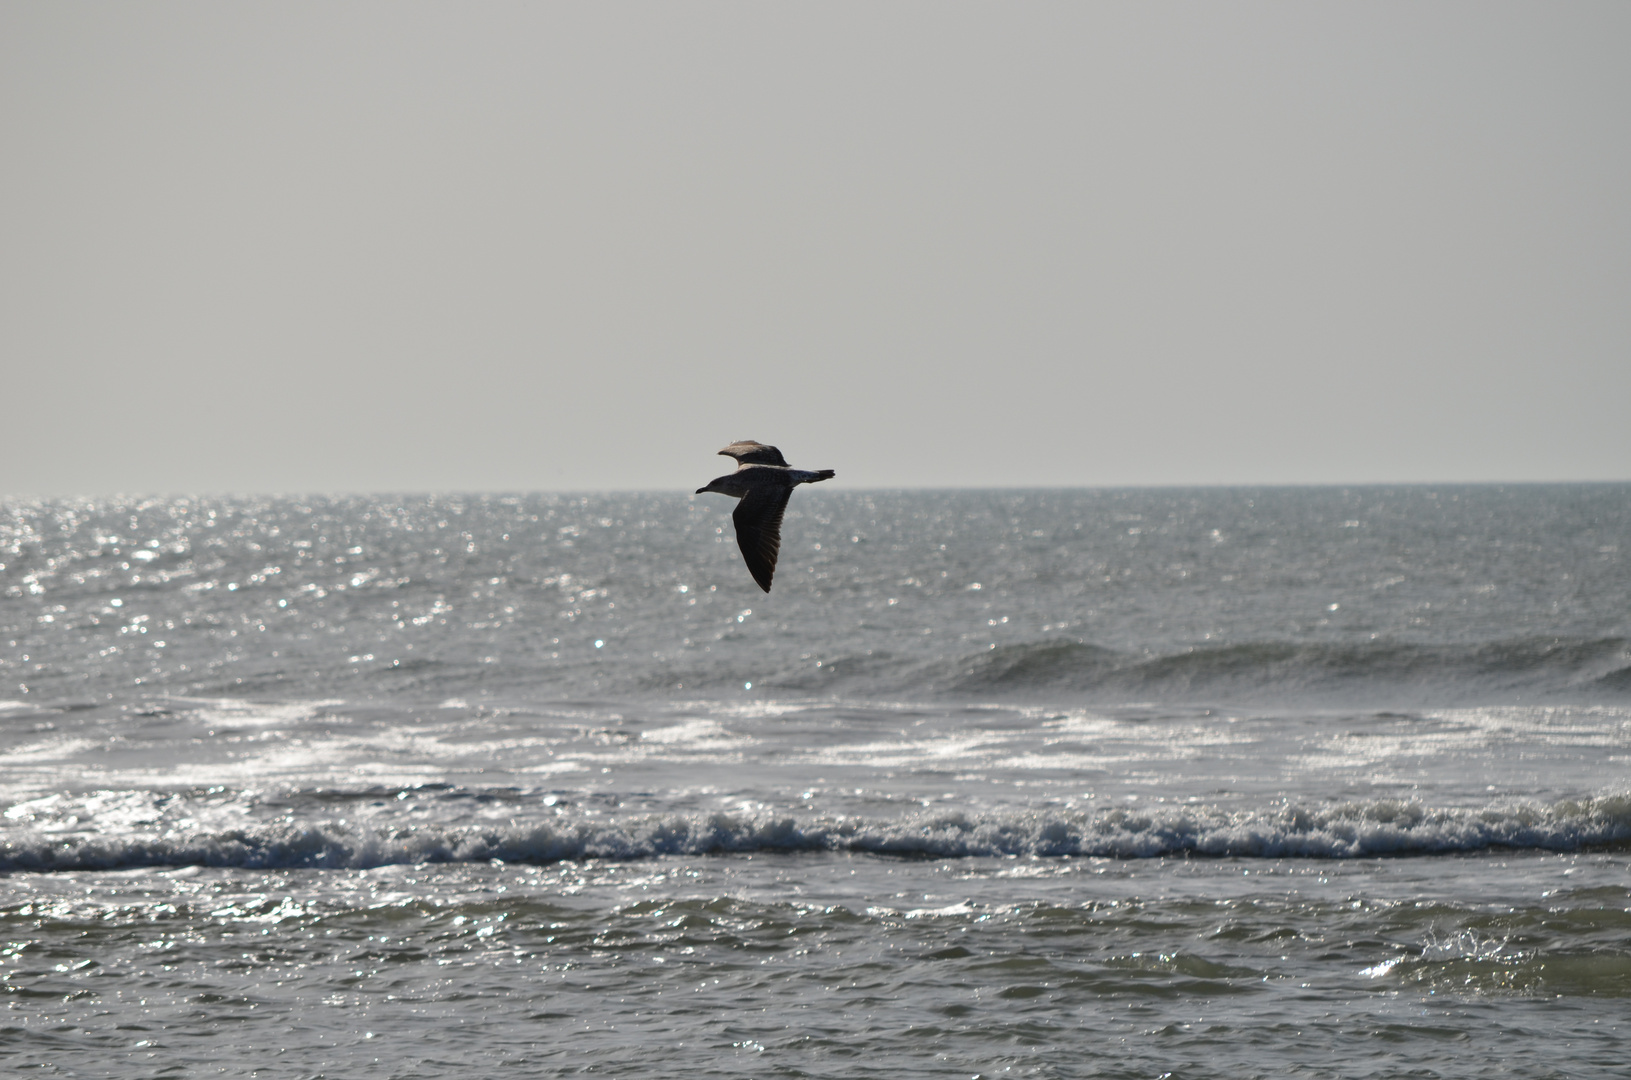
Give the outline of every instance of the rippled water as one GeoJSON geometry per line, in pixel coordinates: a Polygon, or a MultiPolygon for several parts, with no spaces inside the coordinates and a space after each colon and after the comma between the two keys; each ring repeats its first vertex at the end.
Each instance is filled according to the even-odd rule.
{"type": "Polygon", "coordinates": [[[7,926],[13,987],[12,1052],[69,1071],[112,1065],[135,1076],[165,1062],[285,1075],[371,1075],[606,1072],[615,1075],[1003,1075],[1613,1075],[1622,1071],[1626,1008],[1631,982],[1624,859],[1607,855],[1526,853],[1432,861],[887,860],[841,855],[383,867],[359,873],[207,870],[57,875],[14,880],[7,926]],[[17,1012],[48,1019],[23,1040],[17,1012]]]}
{"type": "Polygon", "coordinates": [[[0,516],[0,907],[1,1063],[41,1075],[425,1075],[1060,1076],[1623,1076],[1631,984],[1631,563],[1631,486],[872,494],[800,490],[771,596],[755,589],[733,548],[725,502],[674,496],[155,500],[8,504],[0,516]]]}

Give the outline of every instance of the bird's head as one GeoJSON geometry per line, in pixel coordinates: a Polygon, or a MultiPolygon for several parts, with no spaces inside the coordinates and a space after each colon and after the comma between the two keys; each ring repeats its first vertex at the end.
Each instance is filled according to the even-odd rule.
{"type": "Polygon", "coordinates": [[[739,479],[734,473],[721,477],[717,477],[701,488],[697,489],[696,495],[710,492],[723,494],[740,499],[746,492],[742,487],[739,479]]]}

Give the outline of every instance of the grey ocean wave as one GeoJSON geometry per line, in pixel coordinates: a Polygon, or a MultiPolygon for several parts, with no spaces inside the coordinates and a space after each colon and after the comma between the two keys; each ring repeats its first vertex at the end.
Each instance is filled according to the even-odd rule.
{"type": "Polygon", "coordinates": [[[1139,858],[1178,855],[1244,858],[1344,858],[1477,852],[1498,849],[1565,852],[1631,844],[1631,792],[1545,804],[1507,800],[1471,808],[1435,807],[1403,800],[1277,806],[1246,811],[1192,805],[1141,811],[1120,807],[1094,812],[998,811],[975,814],[954,810],[879,819],[763,813],[601,814],[499,826],[420,825],[371,829],[326,822],[300,824],[266,823],[224,830],[190,829],[69,836],[15,829],[0,845],[0,871],[52,871],[179,866],[366,869],[385,865],[501,861],[546,864],[565,860],[752,853],[843,852],[954,858],[1005,856],[1139,858]]]}
{"type": "MultiPolygon", "coordinates": [[[[1193,646],[1170,652],[1120,651],[1086,642],[1054,639],[997,645],[957,657],[924,661],[888,655],[836,655],[812,671],[808,666],[766,673],[762,666],[685,673],[696,689],[731,686],[756,675],[763,689],[811,693],[897,695],[909,692],[948,697],[1034,696],[1056,701],[1194,700],[1222,694],[1233,700],[1316,700],[1334,697],[1367,700],[1397,696],[1415,700],[1497,699],[1622,700],[1631,696],[1631,642],[1619,637],[1595,638],[1536,637],[1461,644],[1424,644],[1395,641],[1317,644],[1271,641],[1212,646],[1193,646]]],[[[673,671],[648,675],[641,688],[656,689],[672,681],[673,671]]]]}

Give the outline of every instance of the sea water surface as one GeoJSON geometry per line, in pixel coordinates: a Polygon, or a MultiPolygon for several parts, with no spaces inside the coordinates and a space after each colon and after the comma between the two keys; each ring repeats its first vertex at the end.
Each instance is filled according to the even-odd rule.
{"type": "Polygon", "coordinates": [[[0,503],[0,1067],[37,1076],[1388,1077],[1623,1077],[1631,1052],[1631,485],[863,493],[802,488],[788,513],[775,592],[759,592],[736,554],[727,499],[668,494],[121,499],[0,503]]]}

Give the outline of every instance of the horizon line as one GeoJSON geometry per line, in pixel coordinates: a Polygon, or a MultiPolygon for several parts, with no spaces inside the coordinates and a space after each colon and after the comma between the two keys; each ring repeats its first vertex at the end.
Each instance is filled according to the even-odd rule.
{"type": "MultiPolygon", "coordinates": [[[[1631,478],[1619,479],[1332,481],[1188,482],[1015,485],[912,485],[830,488],[818,493],[826,495],[844,491],[859,493],[893,493],[923,491],[968,492],[1028,492],[1170,490],[1353,489],[1454,487],[1461,488],[1537,487],[1548,486],[1631,486],[1631,478]]],[[[496,488],[435,488],[417,489],[361,488],[260,490],[116,491],[45,494],[28,492],[0,492],[0,504],[13,502],[121,500],[142,499],[337,498],[367,496],[432,497],[647,494],[696,496],[691,488],[618,487],[496,488]]]]}

